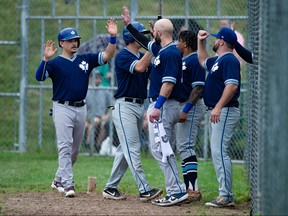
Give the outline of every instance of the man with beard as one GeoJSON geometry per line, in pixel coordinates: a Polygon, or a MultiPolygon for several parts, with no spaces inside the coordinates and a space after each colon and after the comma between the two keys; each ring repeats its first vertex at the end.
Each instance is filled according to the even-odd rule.
{"type": "Polygon", "coordinates": [[[140,33],[133,26],[130,22],[129,11],[127,7],[124,6],[122,18],[127,29],[139,44],[151,53],[155,58],[150,77],[149,95],[148,96],[150,103],[147,113],[149,132],[149,139],[151,146],[151,152],[158,163],[165,177],[166,192],[166,196],[158,200],[152,201],[153,204],[161,206],[169,206],[174,205],[187,199],[188,197],[185,184],[181,180],[179,174],[177,162],[174,153],[166,157],[167,161],[162,162],[163,152],[159,151],[159,143],[155,141],[154,127],[158,120],[162,120],[167,137],[165,137],[165,144],[169,145],[168,140],[172,143],[175,142],[176,129],[176,125],[178,121],[180,107],[179,106],[179,102],[183,102],[186,100],[181,97],[182,62],[181,53],[173,42],[173,25],[171,21],[167,19],[161,19],[156,22],[152,31],[155,41],[151,41],[140,33]]]}
{"type": "Polygon", "coordinates": [[[240,116],[239,104],[238,100],[240,93],[240,85],[241,81],[240,68],[240,62],[233,53],[233,50],[237,42],[237,37],[234,31],[224,26],[217,34],[210,34],[217,39],[214,42],[213,51],[217,53],[217,56],[209,58],[208,53],[205,48],[205,40],[209,35],[208,31],[200,30],[198,33],[198,59],[201,65],[208,73],[205,84],[204,95],[204,100],[205,104],[208,108],[210,117],[210,139],[212,158],[219,186],[219,196],[214,200],[205,204],[206,206],[221,207],[230,207],[235,206],[233,199],[232,186],[232,165],[229,153],[229,145],[237,124],[239,122],[240,116]]]}

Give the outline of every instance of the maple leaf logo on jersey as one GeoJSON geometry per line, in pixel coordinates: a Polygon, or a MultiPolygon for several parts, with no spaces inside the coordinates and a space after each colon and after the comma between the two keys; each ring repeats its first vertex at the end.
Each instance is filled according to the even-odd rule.
{"type": "Polygon", "coordinates": [[[157,66],[160,64],[160,56],[159,55],[155,58],[154,63],[154,65],[157,66]]]}
{"type": "Polygon", "coordinates": [[[183,62],[182,65],[182,70],[186,70],[187,69],[186,64],[186,62],[183,62]]]}
{"type": "Polygon", "coordinates": [[[80,65],[79,63],[79,67],[83,70],[85,71],[85,74],[88,69],[88,63],[86,61],[82,61],[80,65]]]}
{"type": "Polygon", "coordinates": [[[214,72],[219,69],[218,62],[216,62],[213,66],[211,70],[211,72],[214,72]]]}

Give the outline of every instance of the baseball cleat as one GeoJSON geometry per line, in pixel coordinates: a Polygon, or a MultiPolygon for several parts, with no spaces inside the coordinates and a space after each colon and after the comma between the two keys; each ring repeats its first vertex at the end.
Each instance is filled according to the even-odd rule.
{"type": "Polygon", "coordinates": [[[152,201],[152,204],[165,207],[165,206],[169,206],[177,204],[187,199],[188,199],[188,193],[180,193],[176,194],[173,194],[169,196],[169,195],[166,196],[161,199],[156,200],[152,201]]]}
{"type": "Polygon", "coordinates": [[[140,201],[148,201],[157,197],[161,195],[163,191],[164,190],[160,189],[155,188],[147,192],[141,193],[140,194],[140,201]]]}
{"type": "Polygon", "coordinates": [[[188,199],[187,201],[188,203],[194,201],[200,201],[202,198],[201,192],[198,190],[195,191],[191,189],[188,189],[188,199]]]}
{"type": "Polygon", "coordinates": [[[223,207],[235,207],[235,202],[234,204],[233,200],[228,200],[220,196],[216,198],[217,199],[210,202],[205,203],[205,206],[216,207],[222,208],[223,207]]]}
{"type": "Polygon", "coordinates": [[[106,188],[102,193],[103,197],[107,199],[122,200],[128,199],[127,198],[127,197],[123,195],[115,188],[106,188]]]}
{"type": "Polygon", "coordinates": [[[54,180],[51,185],[52,190],[53,189],[56,189],[58,192],[63,193],[64,192],[64,188],[62,184],[60,183],[62,182],[56,182],[58,181],[54,180]]]}
{"type": "Polygon", "coordinates": [[[71,198],[75,196],[75,191],[74,186],[72,186],[66,189],[65,188],[65,192],[64,190],[65,197],[70,197],[71,198]]]}

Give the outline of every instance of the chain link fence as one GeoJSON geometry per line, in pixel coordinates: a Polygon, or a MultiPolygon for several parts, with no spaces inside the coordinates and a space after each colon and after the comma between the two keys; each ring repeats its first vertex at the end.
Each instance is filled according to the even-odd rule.
{"type": "Polygon", "coordinates": [[[261,0],[252,0],[248,2],[249,14],[249,41],[254,54],[254,64],[248,74],[248,106],[247,131],[248,143],[247,147],[248,156],[246,160],[248,167],[251,188],[252,214],[271,215],[286,215],[288,211],[286,202],[288,197],[287,186],[288,174],[286,164],[286,159],[288,152],[287,142],[288,138],[287,125],[288,118],[285,112],[288,102],[286,94],[287,88],[287,44],[284,38],[287,38],[288,34],[287,26],[288,22],[285,17],[288,11],[288,2],[283,0],[277,1],[261,0]],[[277,197],[277,202],[271,201],[277,197]]]}
{"type": "MultiPolygon", "coordinates": [[[[15,31],[22,31],[22,40],[19,34],[15,34],[15,42],[19,45],[8,47],[15,52],[13,61],[8,58],[11,68],[4,69],[11,72],[10,80],[3,76],[6,86],[2,85],[3,106],[9,125],[0,129],[1,138],[7,145],[0,147],[4,150],[29,151],[56,151],[55,134],[52,119],[49,114],[52,105],[51,100],[52,92],[50,79],[40,84],[35,79],[35,71],[42,57],[44,43],[49,39],[57,42],[58,31],[65,27],[70,26],[76,28],[81,36],[81,45],[79,49],[80,53],[103,51],[108,42],[105,26],[108,18],[113,17],[118,21],[119,34],[117,38],[118,51],[124,47],[121,33],[124,26],[121,19],[122,8],[128,1],[119,1],[104,0],[100,1],[76,0],[26,0],[14,2],[6,0],[4,10],[8,11],[13,9],[15,13],[14,21],[8,20],[11,16],[5,16],[5,23],[15,23],[15,31]],[[13,97],[7,97],[7,91],[17,92],[13,97]],[[21,23],[21,27],[17,23],[21,23]]],[[[206,2],[182,0],[168,0],[163,2],[163,16],[171,19],[175,27],[174,36],[175,41],[180,30],[184,28],[192,30],[199,26],[211,32],[217,32],[221,26],[220,20],[227,20],[226,26],[231,21],[236,21],[236,29],[243,34],[244,40],[247,36],[247,2],[243,0],[237,0],[232,5],[229,1],[221,0],[210,0],[206,2]]],[[[243,81],[241,101],[242,118],[233,139],[232,154],[232,159],[242,161],[246,142],[246,120],[244,99],[246,92],[245,79],[247,72],[247,66],[243,64],[242,72],[243,76],[243,81]]],[[[147,28],[149,20],[156,20],[158,13],[158,1],[147,0],[143,1],[131,0],[129,4],[132,20],[141,21],[147,28]]],[[[102,73],[103,86],[93,86],[94,80],[89,88],[94,91],[108,90],[112,96],[116,88],[114,73],[114,61],[109,62],[109,68],[98,68],[98,72],[102,73]],[[110,74],[108,80],[104,80],[107,74],[110,74]]],[[[199,133],[197,144],[197,152],[199,156],[206,159],[210,157],[210,150],[207,132],[207,117],[205,117],[199,133]]],[[[96,140],[98,132],[95,126],[92,139],[88,146],[84,139],[82,153],[94,154],[100,150],[94,147],[100,145],[96,140]]],[[[117,136],[112,123],[107,123],[104,129],[109,139],[109,143],[117,146],[117,136]]],[[[147,129],[143,128],[142,137],[143,149],[147,146],[147,129]]],[[[212,40],[208,40],[207,46],[211,51],[212,40]]]]}

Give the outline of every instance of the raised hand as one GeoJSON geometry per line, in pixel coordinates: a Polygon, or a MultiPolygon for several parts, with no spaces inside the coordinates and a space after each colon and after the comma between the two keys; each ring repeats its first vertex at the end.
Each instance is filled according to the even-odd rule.
{"type": "Polygon", "coordinates": [[[111,35],[109,36],[116,36],[118,31],[117,25],[117,21],[116,20],[115,22],[113,18],[111,18],[107,21],[107,25],[104,27],[106,27],[106,31],[111,35]]]}
{"type": "Polygon", "coordinates": [[[43,60],[46,61],[50,60],[55,53],[57,52],[57,48],[54,49],[54,44],[55,44],[52,40],[48,40],[46,43],[45,45],[44,43],[44,55],[43,60]]]}
{"type": "Polygon", "coordinates": [[[124,6],[123,9],[123,14],[121,15],[122,17],[123,22],[126,27],[130,22],[129,8],[126,6],[124,6]]]}
{"type": "Polygon", "coordinates": [[[198,34],[197,38],[198,36],[198,39],[202,40],[206,39],[209,35],[209,33],[207,31],[203,30],[199,30],[198,34]]]}

